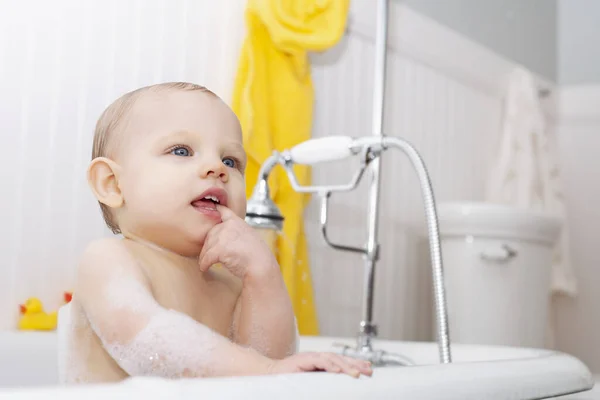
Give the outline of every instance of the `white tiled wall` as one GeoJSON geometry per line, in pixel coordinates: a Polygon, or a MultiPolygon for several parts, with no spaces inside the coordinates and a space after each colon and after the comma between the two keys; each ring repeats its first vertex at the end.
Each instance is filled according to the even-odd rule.
{"type": "MultiPolygon", "coordinates": [[[[429,170],[438,201],[482,199],[485,169],[497,132],[501,109],[501,98],[484,92],[468,82],[462,82],[392,48],[389,54],[387,96],[384,128],[387,135],[404,137],[419,150],[429,170]]],[[[381,258],[376,271],[375,317],[382,337],[425,339],[431,337],[431,282],[423,224],[425,217],[419,184],[410,164],[402,153],[387,152],[383,159],[380,236],[381,244],[381,258]]],[[[356,136],[369,135],[371,127],[373,67],[372,62],[364,62],[375,55],[373,39],[352,31],[336,52],[315,58],[315,76],[317,100],[315,136],[338,134],[356,136]]],[[[330,335],[353,335],[358,329],[363,279],[363,261],[360,255],[343,253],[329,248],[320,237],[318,200],[314,199],[307,213],[307,227],[311,245],[312,259],[322,333],[330,335]]],[[[331,237],[345,244],[363,245],[366,241],[367,178],[356,193],[333,195],[331,199],[331,237]]],[[[349,162],[314,169],[314,179],[318,182],[341,182],[350,179],[349,162]]]]}
{"type": "Polygon", "coordinates": [[[62,292],[71,289],[75,260],[87,241],[106,233],[98,208],[85,181],[85,170],[91,154],[91,143],[94,125],[103,108],[122,93],[144,85],[163,81],[186,80],[204,84],[227,99],[230,94],[243,32],[243,0],[229,0],[221,5],[211,0],[58,0],[54,1],[30,0],[21,2],[0,0],[0,134],[4,151],[0,159],[0,222],[0,329],[15,327],[18,304],[30,296],[40,297],[49,310],[56,308],[62,302],[62,292]]]}
{"type": "Polygon", "coordinates": [[[557,344],[560,349],[573,354],[586,363],[592,371],[598,373],[600,369],[600,313],[597,308],[600,303],[600,293],[598,286],[600,279],[600,253],[597,249],[600,236],[600,169],[598,161],[598,153],[600,149],[600,85],[567,86],[561,89],[561,122],[558,128],[564,172],[565,193],[572,238],[572,259],[580,291],[576,298],[556,298],[557,344]]]}

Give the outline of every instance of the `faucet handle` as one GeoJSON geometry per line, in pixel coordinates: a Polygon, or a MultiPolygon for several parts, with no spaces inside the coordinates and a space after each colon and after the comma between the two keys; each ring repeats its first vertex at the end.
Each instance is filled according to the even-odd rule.
{"type": "Polygon", "coordinates": [[[296,164],[303,164],[308,165],[339,160],[349,157],[353,155],[352,149],[352,145],[354,141],[353,137],[343,136],[328,136],[320,138],[310,139],[295,146],[289,150],[288,154],[292,162],[296,164]]]}

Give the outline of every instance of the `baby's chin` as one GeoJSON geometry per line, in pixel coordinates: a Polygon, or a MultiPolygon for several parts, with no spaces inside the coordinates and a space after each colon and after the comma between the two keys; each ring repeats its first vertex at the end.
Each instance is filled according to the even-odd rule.
{"type": "Polygon", "coordinates": [[[191,229],[185,233],[185,239],[183,239],[184,242],[189,243],[191,248],[197,249],[198,253],[199,254],[204,246],[210,230],[210,227],[196,227],[195,229],[191,229]]]}
{"type": "Polygon", "coordinates": [[[181,256],[191,258],[199,256],[201,252],[211,227],[206,224],[202,224],[193,226],[188,226],[191,224],[183,224],[177,227],[175,226],[165,226],[163,229],[159,229],[160,233],[155,231],[146,236],[159,247],[177,254],[181,256]]]}
{"type": "Polygon", "coordinates": [[[178,255],[186,258],[197,259],[201,252],[204,244],[203,240],[196,236],[187,236],[186,238],[182,237],[177,240],[170,243],[166,244],[165,248],[178,255]]]}

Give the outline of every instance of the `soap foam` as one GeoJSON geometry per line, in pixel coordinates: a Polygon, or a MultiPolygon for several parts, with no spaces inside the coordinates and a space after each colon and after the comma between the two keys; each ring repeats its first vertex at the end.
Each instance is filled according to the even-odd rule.
{"type": "Polygon", "coordinates": [[[105,349],[123,370],[131,376],[155,376],[171,378],[211,375],[210,365],[214,365],[213,349],[222,343],[228,341],[209,328],[183,313],[161,307],[146,288],[137,280],[121,276],[116,276],[107,283],[103,298],[109,304],[101,313],[97,310],[88,314],[93,330],[100,339],[105,349]],[[110,310],[111,315],[105,315],[106,310],[110,310]]]}
{"type": "Polygon", "coordinates": [[[78,302],[74,295],[72,301],[60,309],[58,324],[59,347],[58,351],[59,365],[59,384],[85,383],[90,380],[87,374],[88,369],[86,363],[86,361],[90,354],[90,350],[89,344],[93,339],[90,327],[85,314],[78,302]]]}
{"type": "MultiPolygon", "coordinates": [[[[170,378],[197,377],[255,373],[262,370],[267,364],[267,360],[258,354],[263,352],[252,348],[243,349],[211,329],[183,313],[173,310],[163,308],[152,295],[151,290],[136,278],[124,271],[118,269],[106,275],[103,281],[94,283],[100,286],[96,296],[88,299],[83,299],[79,311],[86,315],[78,320],[88,326],[87,332],[95,334],[105,350],[129,376],[153,376],[170,378]]],[[[69,373],[70,381],[84,381],[91,372],[88,365],[89,359],[82,354],[77,354],[77,348],[71,348],[71,355],[75,356],[76,360],[70,360],[69,373]]],[[[80,347],[92,344],[87,340],[78,340],[80,347]]],[[[258,347],[267,348],[263,335],[258,347]]],[[[254,331],[252,335],[255,341],[262,332],[254,331]]],[[[72,326],[73,330],[81,332],[82,327],[72,326]]],[[[290,352],[297,351],[297,339],[293,347],[290,352]]],[[[75,336],[75,332],[70,332],[71,338],[75,336]]]]}
{"type": "Polygon", "coordinates": [[[160,308],[153,298],[149,295],[148,290],[142,283],[128,276],[124,275],[115,274],[106,285],[104,289],[102,301],[108,303],[108,307],[112,309],[124,310],[137,313],[146,312],[152,312],[156,311],[160,308]]]}
{"type": "Polygon", "coordinates": [[[215,362],[212,358],[213,351],[218,344],[217,333],[213,331],[184,314],[171,310],[165,310],[161,309],[152,317],[147,325],[130,342],[122,344],[103,340],[104,347],[124,371],[133,376],[156,376],[170,378],[175,378],[211,375],[211,364],[215,362]]]}

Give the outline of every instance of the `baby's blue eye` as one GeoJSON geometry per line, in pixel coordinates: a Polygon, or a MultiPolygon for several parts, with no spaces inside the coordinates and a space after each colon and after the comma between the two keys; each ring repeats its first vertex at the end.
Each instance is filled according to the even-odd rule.
{"type": "Polygon", "coordinates": [[[223,163],[227,166],[231,168],[235,168],[236,166],[236,161],[234,159],[230,158],[225,158],[223,161],[223,163]]]}
{"type": "Polygon", "coordinates": [[[186,157],[190,156],[190,152],[187,148],[183,147],[178,147],[171,150],[171,154],[178,156],[181,156],[186,157]]]}

